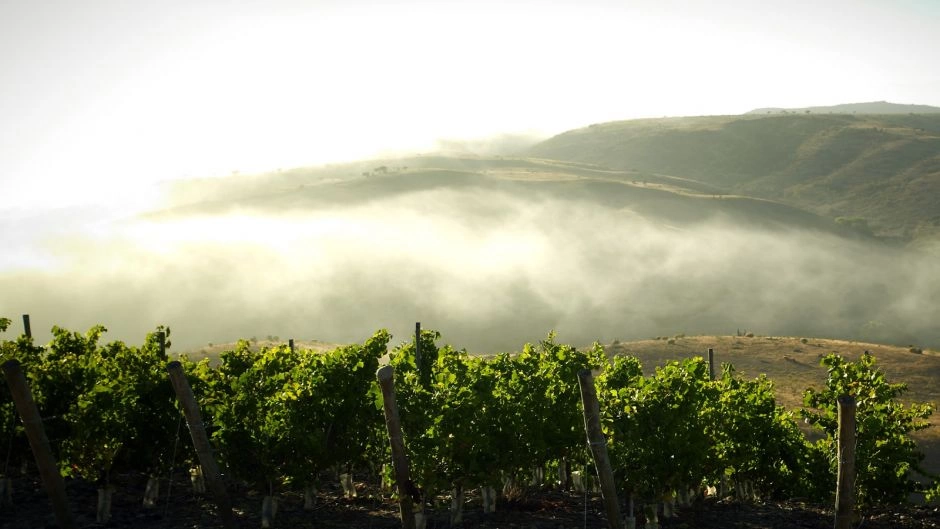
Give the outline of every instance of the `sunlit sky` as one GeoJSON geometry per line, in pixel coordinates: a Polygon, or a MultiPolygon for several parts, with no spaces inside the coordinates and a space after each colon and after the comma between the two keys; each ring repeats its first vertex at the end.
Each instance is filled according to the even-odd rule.
{"type": "Polygon", "coordinates": [[[394,151],[427,151],[441,138],[476,138],[499,133],[554,133],[600,121],[671,115],[737,114],[759,107],[795,107],[882,100],[940,106],[940,3],[934,0],[864,1],[555,1],[551,2],[349,1],[49,1],[2,0],[0,10],[0,210],[82,206],[149,199],[153,182],[190,176],[219,175],[348,160],[394,151]]]}

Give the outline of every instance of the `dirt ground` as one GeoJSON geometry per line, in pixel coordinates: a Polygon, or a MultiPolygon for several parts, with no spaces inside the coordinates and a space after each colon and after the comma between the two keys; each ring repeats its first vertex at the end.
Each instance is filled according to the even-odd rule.
{"type": "MultiPolygon", "coordinates": [[[[157,507],[146,510],[141,503],[146,477],[139,475],[116,476],[111,521],[101,525],[95,521],[96,486],[80,480],[68,480],[66,486],[72,512],[78,528],[103,527],[153,529],[223,527],[209,498],[194,495],[187,479],[180,472],[167,491],[169,480],[163,480],[161,487],[162,496],[157,507]]],[[[451,525],[445,504],[429,512],[428,529],[458,527],[469,529],[564,529],[608,527],[600,495],[530,490],[524,498],[513,501],[499,500],[496,513],[483,515],[479,495],[467,493],[464,520],[460,525],[451,525]]],[[[740,502],[730,499],[705,498],[678,512],[678,517],[660,520],[662,529],[752,529],[831,528],[834,523],[832,509],[795,502],[740,502]]],[[[326,487],[318,493],[316,509],[304,511],[302,494],[293,492],[280,493],[280,504],[274,527],[293,528],[360,528],[389,529],[401,527],[395,504],[372,483],[358,481],[358,498],[346,500],[337,484],[326,487]]],[[[28,476],[14,480],[13,506],[0,509],[0,529],[43,529],[56,526],[50,503],[37,478],[28,476]]],[[[859,527],[879,529],[923,529],[940,527],[940,509],[932,506],[905,506],[863,512],[859,527]]],[[[261,527],[259,494],[239,486],[229,486],[239,527],[261,527]]],[[[644,520],[640,517],[636,527],[643,527],[644,520]]]]}

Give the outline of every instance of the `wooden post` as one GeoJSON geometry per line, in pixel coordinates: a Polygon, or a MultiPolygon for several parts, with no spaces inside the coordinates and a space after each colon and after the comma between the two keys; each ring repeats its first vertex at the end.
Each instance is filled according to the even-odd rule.
{"type": "Polygon", "coordinates": [[[377,371],[376,376],[382,392],[387,429],[391,448],[395,477],[399,498],[400,511],[403,529],[415,529],[415,519],[413,511],[411,492],[413,486],[410,479],[410,471],[402,435],[398,409],[394,391],[394,369],[390,366],[384,366],[377,371]]]}
{"type": "Polygon", "coordinates": [[[601,485],[601,490],[610,529],[624,529],[616,494],[616,490],[607,450],[606,442],[601,429],[599,417],[599,404],[597,397],[592,374],[590,369],[583,369],[578,374],[579,382],[584,412],[584,420],[588,443],[593,455],[596,469],[601,485]]]}
{"type": "Polygon", "coordinates": [[[56,462],[53,456],[49,442],[44,430],[38,409],[33,399],[20,365],[16,360],[9,360],[2,365],[3,371],[17,410],[23,421],[29,443],[37,464],[43,484],[52,503],[57,524],[64,529],[73,529],[75,525],[68,503],[63,481],[56,462]]]}
{"type": "Polygon", "coordinates": [[[420,346],[421,328],[420,322],[415,322],[415,351],[416,367],[420,373],[422,361],[420,346]]]}
{"type": "Polygon", "coordinates": [[[22,316],[24,327],[24,333],[28,339],[32,337],[31,332],[30,318],[29,314],[23,314],[22,316]]]}
{"type": "Polygon", "coordinates": [[[711,348],[708,349],[707,357],[709,369],[709,376],[710,380],[715,380],[714,359],[714,350],[711,348]]]}
{"type": "Polygon", "coordinates": [[[158,354],[161,359],[166,360],[166,335],[165,331],[158,331],[157,334],[159,349],[158,354]]]}
{"type": "Polygon", "coordinates": [[[835,512],[835,529],[850,529],[854,523],[855,509],[855,456],[856,434],[856,399],[848,394],[838,397],[838,468],[835,512]]]}
{"type": "Polygon", "coordinates": [[[295,350],[294,338],[290,338],[289,341],[289,348],[291,353],[293,354],[295,350]]]}
{"type": "Polygon", "coordinates": [[[231,504],[217,465],[212,453],[199,407],[195,400],[192,390],[183,372],[179,361],[175,361],[168,364],[167,369],[172,384],[183,410],[198,457],[208,486],[215,497],[223,524],[228,529],[233,529],[237,527],[231,504]]]}

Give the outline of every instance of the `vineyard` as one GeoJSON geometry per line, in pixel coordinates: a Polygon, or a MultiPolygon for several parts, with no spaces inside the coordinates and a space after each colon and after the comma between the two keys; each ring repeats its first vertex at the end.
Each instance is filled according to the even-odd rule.
{"type": "MultiPolygon", "coordinates": [[[[851,394],[857,401],[855,498],[861,512],[906,502],[912,493],[923,493],[929,501],[938,495],[938,480],[919,467],[923,456],[909,434],[927,427],[931,405],[899,403],[905,386],[887,381],[870,354],[853,363],[833,354],[822,359],[829,373],[824,390],[806,390],[803,409],[786,410],[776,402],[773,383],[765,377],[745,380],[728,364],[716,371],[702,356],[665,364],[646,376],[638,359],[625,355],[608,358],[599,344],[583,350],[557,342],[553,334],[512,354],[482,356],[442,344],[439,333],[420,329],[412,340],[392,346],[390,334],[382,329],[363,342],[321,352],[284,345],[253,350],[246,341],[220,354],[218,362],[177,360],[201,414],[201,423],[185,422],[167,371],[170,329],[159,327],[137,347],[119,342],[102,343],[104,326],[81,333],[54,327],[51,342],[40,347],[27,335],[0,341],[0,358],[8,375],[12,359],[21,367],[60,475],[71,482],[95,484],[100,499],[86,508],[101,525],[112,519],[112,495],[139,494],[139,510],[156,509],[181,471],[191,477],[189,496],[212,493],[212,477],[195,446],[197,426],[206,433],[225,488],[249,492],[263,527],[272,527],[295,509],[314,522],[332,507],[325,506],[324,491],[337,490],[354,510],[358,495],[367,494],[392,517],[402,502],[413,505],[417,526],[460,526],[470,510],[495,519],[503,507],[536,495],[596,499],[600,485],[591,449],[602,443],[609,459],[620,509],[627,526],[667,527],[675,514],[702,504],[705,495],[752,503],[799,498],[806,503],[832,505],[837,490],[837,397],[851,394]],[[375,375],[386,355],[394,374],[394,396],[411,480],[395,484],[385,401],[375,375]],[[587,443],[579,375],[593,372],[603,441],[587,443]],[[116,485],[127,486],[127,475],[146,476],[137,489],[116,491],[116,485]],[[815,428],[810,440],[797,425],[799,420],[815,428]]],[[[0,520],[16,519],[16,483],[36,474],[33,450],[7,385],[0,388],[0,447],[7,448],[0,483],[0,520]]],[[[10,320],[0,318],[0,332],[8,330],[10,320]]],[[[235,518],[250,519],[237,508],[235,518]]]]}

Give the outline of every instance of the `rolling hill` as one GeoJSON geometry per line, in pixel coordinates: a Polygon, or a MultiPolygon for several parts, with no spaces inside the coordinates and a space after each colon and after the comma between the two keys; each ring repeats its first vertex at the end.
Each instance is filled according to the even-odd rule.
{"type": "Polygon", "coordinates": [[[591,164],[612,169],[668,175],[692,180],[715,187],[722,192],[774,200],[833,219],[839,218],[864,232],[869,230],[878,236],[908,240],[940,235],[940,114],[885,114],[881,115],[804,113],[650,119],[605,123],[565,132],[532,147],[527,153],[532,156],[591,164]]]}
{"type": "MultiPolygon", "coordinates": [[[[696,180],[644,171],[603,169],[589,164],[526,158],[461,156],[423,156],[392,160],[380,160],[286,173],[181,182],[176,184],[177,206],[150,215],[155,218],[191,214],[222,214],[233,211],[249,211],[261,214],[271,213],[325,211],[439,191],[474,193],[525,199],[532,203],[555,200],[608,208],[624,215],[632,215],[666,225],[694,224],[718,217],[738,224],[775,229],[811,229],[847,237],[859,237],[857,231],[812,212],[779,201],[726,193],[717,186],[696,180]]],[[[500,215],[483,207],[487,200],[467,200],[461,213],[500,215]]]]}
{"type": "Polygon", "coordinates": [[[250,327],[283,334],[312,320],[334,331],[325,337],[340,342],[358,334],[364,320],[390,325],[433,318],[444,334],[480,352],[516,345],[528,329],[555,329],[577,339],[609,338],[628,321],[634,338],[680,329],[691,334],[716,334],[740,325],[779,335],[812,335],[934,347],[940,343],[935,317],[940,286],[935,265],[940,247],[940,115],[790,115],[675,118],[608,123],[571,131],[539,144],[521,156],[422,155],[172,183],[172,204],[145,217],[146,233],[166,229],[179,234],[191,258],[163,276],[189,278],[187,284],[216,284],[190,275],[225,256],[234,290],[277,298],[281,312],[234,326],[240,315],[234,311],[225,328],[250,327]],[[225,246],[234,234],[248,233],[248,244],[225,246]]]}

